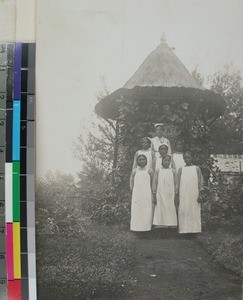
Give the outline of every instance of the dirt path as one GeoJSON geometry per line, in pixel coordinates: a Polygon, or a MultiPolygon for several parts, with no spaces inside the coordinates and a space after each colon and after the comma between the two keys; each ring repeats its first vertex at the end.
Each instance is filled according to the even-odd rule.
{"type": "Polygon", "coordinates": [[[129,300],[165,300],[169,299],[180,300],[241,300],[241,284],[238,277],[230,273],[211,260],[211,258],[201,247],[197,241],[178,239],[136,239],[136,249],[138,266],[136,272],[136,276],[138,283],[141,287],[138,293],[122,299],[129,300]]]}

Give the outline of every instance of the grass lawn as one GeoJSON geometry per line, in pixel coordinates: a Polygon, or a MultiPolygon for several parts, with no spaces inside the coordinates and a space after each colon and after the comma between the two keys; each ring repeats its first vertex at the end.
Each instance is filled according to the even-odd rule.
{"type": "Polygon", "coordinates": [[[135,285],[133,276],[134,258],[133,240],[130,234],[115,227],[92,225],[82,226],[82,231],[76,233],[74,228],[67,234],[37,235],[37,245],[38,249],[37,254],[38,286],[38,299],[45,300],[52,299],[89,299],[111,295],[125,295],[131,291],[135,285]]]}

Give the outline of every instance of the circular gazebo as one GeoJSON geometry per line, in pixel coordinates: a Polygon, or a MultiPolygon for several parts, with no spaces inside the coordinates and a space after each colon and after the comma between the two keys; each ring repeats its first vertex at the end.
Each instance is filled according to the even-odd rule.
{"type": "MultiPolygon", "coordinates": [[[[198,153],[203,153],[200,160],[204,160],[208,157],[210,150],[210,132],[209,127],[211,123],[224,113],[225,104],[220,95],[210,90],[202,88],[195,78],[194,78],[175,54],[172,48],[168,46],[164,37],[162,37],[160,45],[148,56],[130,79],[125,83],[124,87],[117,90],[100,100],[95,108],[95,112],[100,116],[106,119],[116,120],[117,128],[117,146],[120,145],[119,152],[125,157],[125,164],[130,163],[134,153],[138,146],[138,140],[144,136],[152,136],[154,123],[163,123],[165,131],[164,136],[170,139],[172,146],[172,150],[175,139],[179,138],[183,138],[188,148],[198,153]]],[[[120,163],[124,163],[122,158],[120,163]]]]}

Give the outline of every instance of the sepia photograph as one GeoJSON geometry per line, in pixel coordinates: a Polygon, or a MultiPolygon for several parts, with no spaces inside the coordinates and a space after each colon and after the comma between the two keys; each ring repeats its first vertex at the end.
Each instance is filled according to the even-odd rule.
{"type": "Polygon", "coordinates": [[[149,0],[60,0],[40,0],[36,5],[36,242],[38,300],[238,300],[242,299],[242,264],[243,252],[242,218],[243,118],[242,114],[243,96],[243,0],[237,0],[149,0]]]}

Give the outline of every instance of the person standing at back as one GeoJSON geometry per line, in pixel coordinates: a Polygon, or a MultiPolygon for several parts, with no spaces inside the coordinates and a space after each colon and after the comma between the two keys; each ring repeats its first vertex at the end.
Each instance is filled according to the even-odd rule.
{"type": "MultiPolygon", "coordinates": [[[[203,179],[200,168],[192,164],[193,158],[191,151],[186,151],[183,156],[184,157],[185,165],[184,167],[179,168],[178,174],[179,186],[179,207],[178,211],[179,229],[179,234],[193,234],[201,232],[201,207],[203,184],[203,179]]],[[[192,237],[195,235],[188,235],[188,236],[192,237]]]]}
{"type": "Polygon", "coordinates": [[[152,151],[151,146],[151,139],[148,137],[143,137],[140,142],[141,146],[140,150],[137,151],[134,156],[133,169],[136,169],[137,167],[137,159],[139,155],[145,155],[147,159],[147,165],[146,167],[151,170],[154,171],[155,165],[155,158],[154,151],[152,151]]]}
{"type": "Polygon", "coordinates": [[[179,169],[185,166],[185,162],[183,157],[184,145],[183,141],[181,140],[177,140],[175,144],[175,151],[172,155],[172,167],[176,172],[178,174],[179,169]]]}
{"type": "Polygon", "coordinates": [[[155,124],[155,137],[151,139],[152,144],[152,148],[155,153],[155,157],[158,158],[160,156],[159,151],[159,149],[160,145],[165,144],[168,146],[168,154],[171,155],[171,148],[170,141],[166,138],[162,135],[164,135],[164,131],[163,124],[155,124]]]}

